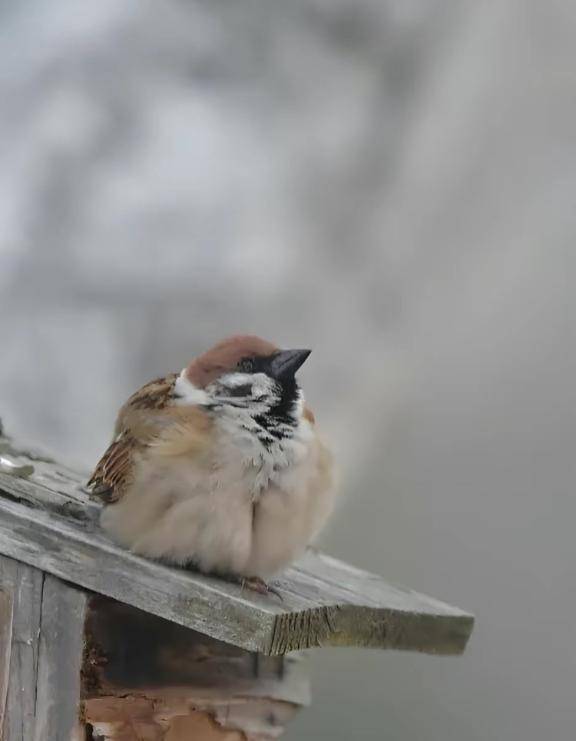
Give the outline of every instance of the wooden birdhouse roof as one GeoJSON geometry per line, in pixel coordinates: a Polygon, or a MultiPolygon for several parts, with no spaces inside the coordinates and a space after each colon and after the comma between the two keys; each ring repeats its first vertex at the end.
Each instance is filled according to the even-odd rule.
{"type": "Polygon", "coordinates": [[[255,594],[222,580],[141,558],[113,544],[98,526],[99,507],[83,488],[86,477],[63,464],[0,436],[0,553],[66,581],[247,650],[272,655],[318,646],[357,646],[411,650],[442,654],[462,653],[474,625],[471,614],[413,590],[388,583],[385,579],[318,552],[310,551],[300,561],[274,581],[280,596],[255,594]]]}

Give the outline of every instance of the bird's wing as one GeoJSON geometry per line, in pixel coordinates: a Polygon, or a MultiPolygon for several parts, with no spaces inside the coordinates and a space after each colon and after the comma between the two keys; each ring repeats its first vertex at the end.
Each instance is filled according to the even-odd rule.
{"type": "Polygon", "coordinates": [[[133,394],[123,406],[118,414],[113,440],[98,463],[87,485],[92,488],[94,494],[108,504],[119,500],[132,479],[135,456],[155,442],[166,425],[166,419],[162,413],[167,407],[173,396],[173,388],[178,374],[170,374],[164,377],[158,378],[146,384],[133,394]]]}

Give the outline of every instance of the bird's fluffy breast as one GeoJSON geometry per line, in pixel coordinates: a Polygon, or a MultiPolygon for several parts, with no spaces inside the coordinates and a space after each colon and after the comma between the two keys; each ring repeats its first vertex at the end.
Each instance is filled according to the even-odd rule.
{"type": "Polygon", "coordinates": [[[215,443],[213,428],[208,428],[202,437],[183,434],[180,440],[174,432],[161,444],[153,447],[136,462],[133,482],[119,502],[105,509],[101,523],[118,541],[140,554],[181,564],[191,562],[203,571],[267,577],[284,567],[300,554],[325,521],[332,508],[333,492],[330,455],[315,436],[310,436],[297,460],[276,473],[275,478],[269,479],[255,499],[255,482],[261,470],[258,464],[248,465],[242,454],[215,443]],[[214,455],[214,450],[219,450],[222,456],[214,455]]]}

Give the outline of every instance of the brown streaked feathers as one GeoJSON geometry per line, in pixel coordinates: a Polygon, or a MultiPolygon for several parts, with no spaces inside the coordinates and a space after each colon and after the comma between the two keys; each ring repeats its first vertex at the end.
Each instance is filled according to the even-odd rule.
{"type": "Polygon", "coordinates": [[[119,499],[131,479],[134,455],[144,448],[154,438],[153,429],[154,425],[150,423],[150,411],[158,411],[164,409],[171,398],[177,374],[173,373],[150,381],[133,394],[121,408],[116,421],[113,440],[98,463],[88,483],[88,487],[93,487],[93,493],[101,498],[106,503],[112,503],[119,499]]]}
{"type": "Polygon", "coordinates": [[[92,488],[93,494],[99,497],[104,503],[109,504],[118,501],[131,478],[133,455],[138,446],[134,438],[124,433],[120,439],[111,443],[98,463],[87,485],[92,488]]]}

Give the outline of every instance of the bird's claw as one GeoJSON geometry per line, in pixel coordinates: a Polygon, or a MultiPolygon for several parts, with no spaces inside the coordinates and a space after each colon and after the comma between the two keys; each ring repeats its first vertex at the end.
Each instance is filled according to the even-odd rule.
{"type": "Polygon", "coordinates": [[[258,593],[258,594],[265,595],[273,594],[282,601],[284,601],[282,595],[273,587],[268,584],[262,579],[259,577],[246,577],[241,579],[241,590],[249,589],[258,593]]]}

